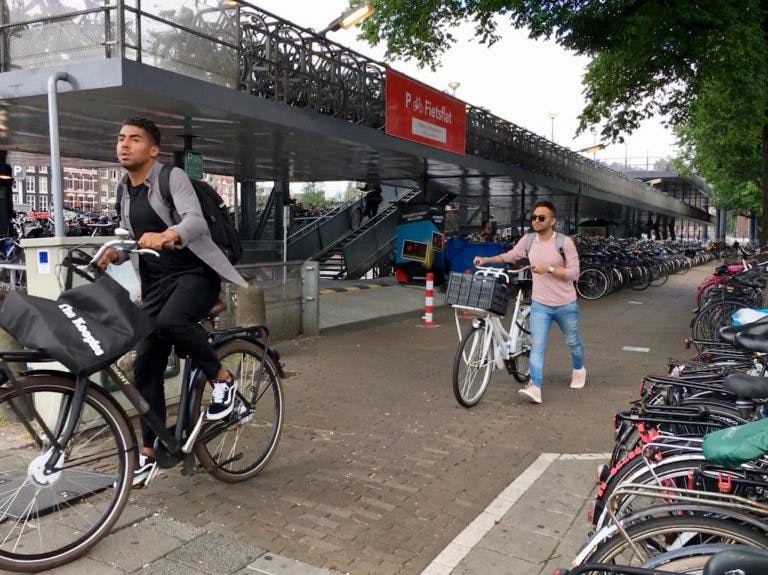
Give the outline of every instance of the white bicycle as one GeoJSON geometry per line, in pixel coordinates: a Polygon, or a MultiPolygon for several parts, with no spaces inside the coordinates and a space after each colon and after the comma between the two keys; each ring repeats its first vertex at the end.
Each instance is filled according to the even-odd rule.
{"type": "Polygon", "coordinates": [[[502,324],[502,315],[485,309],[454,303],[456,325],[460,342],[455,356],[453,368],[453,388],[456,399],[462,406],[468,408],[477,404],[485,393],[494,369],[506,369],[519,383],[529,381],[531,340],[529,325],[530,306],[525,295],[530,293],[532,281],[528,272],[530,265],[518,270],[508,270],[492,267],[478,267],[475,276],[494,277],[518,289],[508,331],[502,324]],[[460,319],[465,313],[471,316],[471,330],[463,334],[460,319]],[[510,283],[510,275],[515,276],[510,283]]]}

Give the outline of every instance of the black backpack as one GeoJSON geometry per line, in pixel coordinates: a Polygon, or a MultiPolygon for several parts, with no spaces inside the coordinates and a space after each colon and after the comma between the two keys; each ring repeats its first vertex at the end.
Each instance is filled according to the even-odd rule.
{"type": "MultiPolygon", "coordinates": [[[[233,223],[229,212],[223,200],[213,188],[205,181],[189,178],[196,193],[202,212],[207,224],[213,241],[224,253],[233,265],[239,261],[243,251],[238,232],[233,223]]],[[[170,176],[173,166],[165,165],[161,169],[159,176],[159,190],[166,204],[173,213],[175,208],[172,196],[170,192],[170,176]]],[[[120,213],[122,185],[117,196],[116,206],[118,218],[120,213]]]]}

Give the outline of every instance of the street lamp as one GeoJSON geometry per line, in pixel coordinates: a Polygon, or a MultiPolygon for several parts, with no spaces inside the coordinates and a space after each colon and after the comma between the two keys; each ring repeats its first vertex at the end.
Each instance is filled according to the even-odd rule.
{"type": "Polygon", "coordinates": [[[451,90],[451,95],[454,96],[456,91],[461,85],[461,83],[457,81],[452,81],[448,83],[448,86],[451,90]]]}
{"type": "Polygon", "coordinates": [[[601,143],[583,148],[575,151],[578,153],[593,153],[593,162],[595,159],[596,152],[600,151],[606,148],[606,144],[601,143]]]}
{"type": "Polygon", "coordinates": [[[368,1],[360,3],[347,9],[338,17],[328,24],[329,25],[318,34],[323,35],[330,31],[335,31],[341,28],[346,29],[353,27],[372,15],[375,10],[373,3],[368,1]]]}
{"type": "Polygon", "coordinates": [[[549,113],[548,115],[551,121],[551,141],[555,142],[554,141],[554,120],[557,116],[557,114],[555,113],[549,113]]]}

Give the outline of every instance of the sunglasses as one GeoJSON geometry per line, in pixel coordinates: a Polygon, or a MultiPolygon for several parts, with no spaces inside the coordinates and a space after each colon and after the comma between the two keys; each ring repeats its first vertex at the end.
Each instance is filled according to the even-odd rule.
{"type": "Polygon", "coordinates": [[[544,222],[550,216],[544,215],[532,215],[531,220],[534,221],[544,222]]]}

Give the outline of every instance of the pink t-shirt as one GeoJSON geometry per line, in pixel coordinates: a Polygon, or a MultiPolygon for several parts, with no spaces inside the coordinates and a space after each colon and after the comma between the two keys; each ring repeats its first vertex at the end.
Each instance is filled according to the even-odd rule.
{"type": "MultiPolygon", "coordinates": [[[[532,300],[550,306],[556,306],[568,304],[574,302],[577,296],[573,282],[577,279],[580,273],[578,254],[573,241],[566,235],[563,247],[565,255],[565,263],[557,248],[555,234],[547,240],[541,240],[540,236],[536,233],[527,256],[532,265],[545,264],[557,267],[565,267],[566,273],[565,279],[561,279],[550,273],[540,274],[533,273],[532,300]]],[[[526,257],[525,248],[527,240],[525,235],[512,249],[501,255],[503,261],[509,263],[526,257]]]]}

